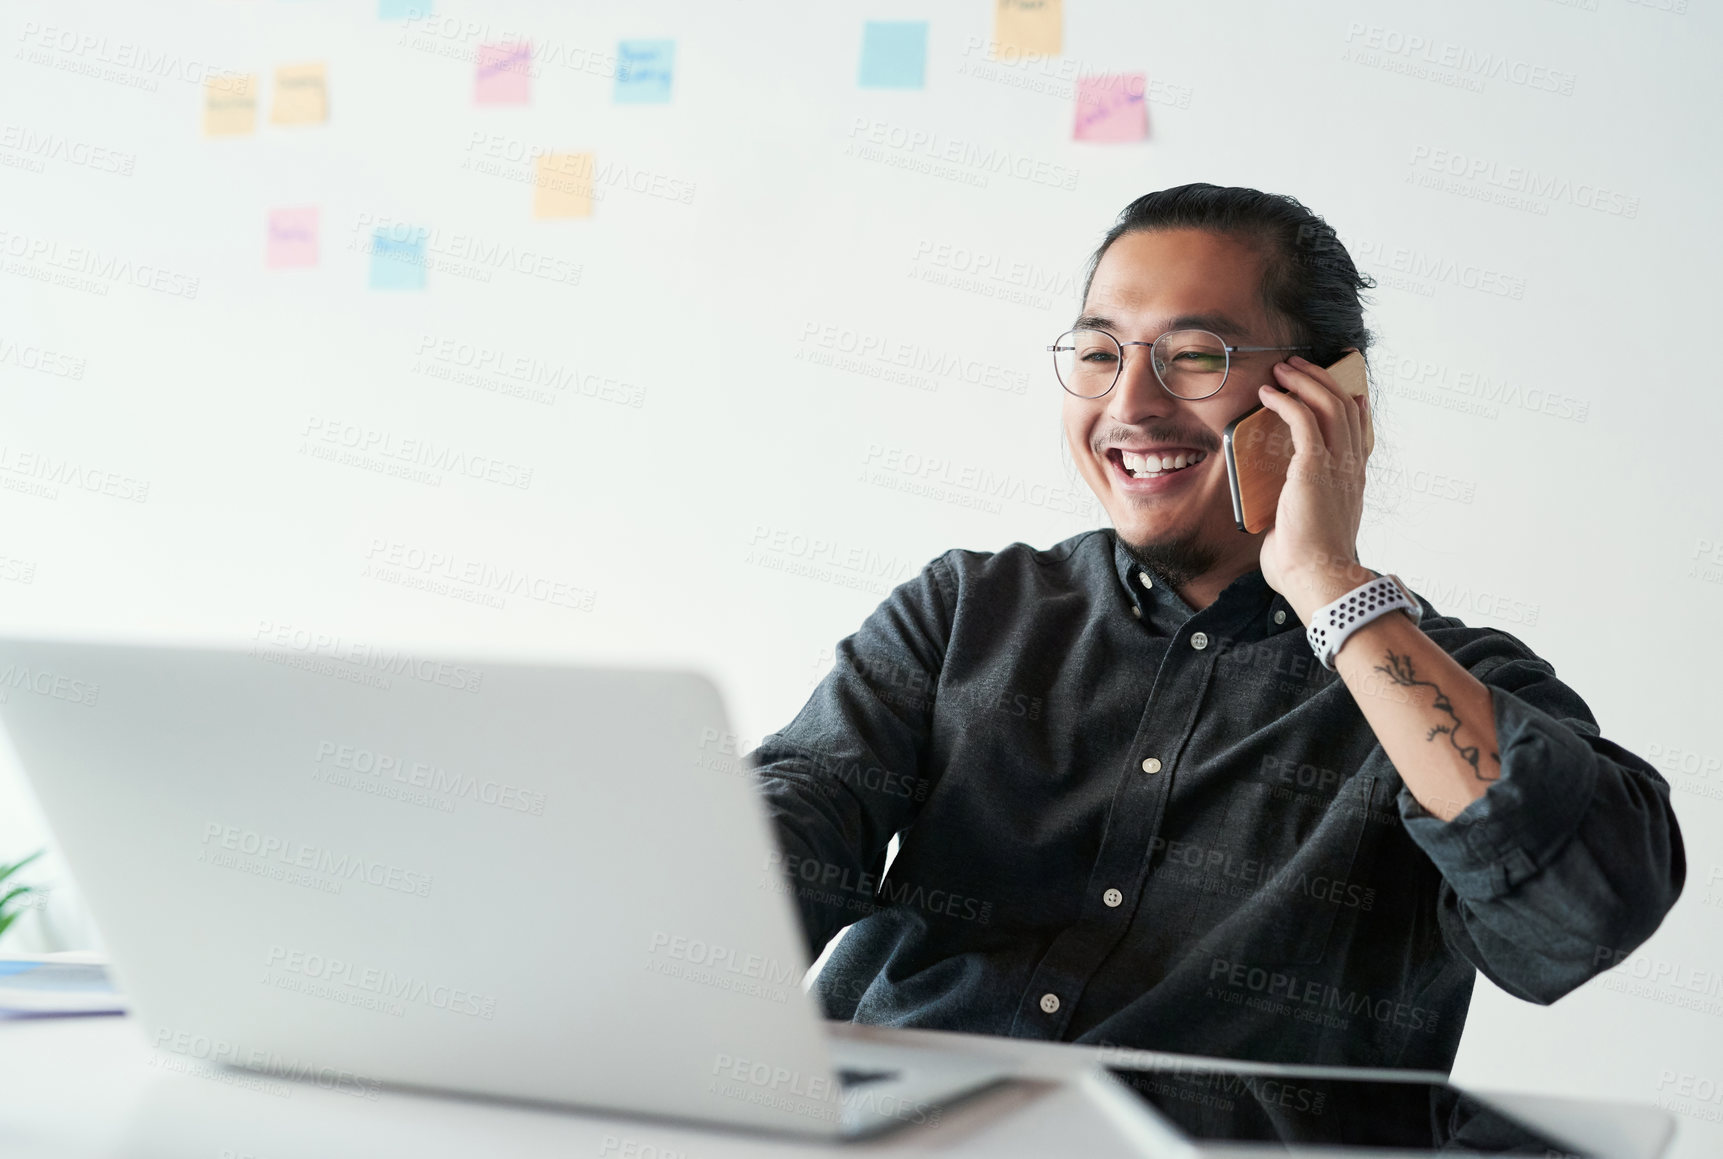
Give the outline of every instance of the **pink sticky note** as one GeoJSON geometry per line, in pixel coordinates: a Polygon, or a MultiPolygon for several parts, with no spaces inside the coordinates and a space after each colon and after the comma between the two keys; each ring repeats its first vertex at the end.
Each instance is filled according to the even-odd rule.
{"type": "Polygon", "coordinates": [[[1146,78],[1141,74],[1083,76],[1078,78],[1074,139],[1093,141],[1131,141],[1144,139],[1147,135],[1146,78]]]}
{"type": "Polygon", "coordinates": [[[275,208],[269,211],[266,264],[270,268],[315,267],[318,263],[318,208],[275,208]]]}
{"type": "Polygon", "coordinates": [[[529,104],[532,63],[530,44],[524,43],[480,44],[477,49],[474,100],[476,104],[529,104]]]}

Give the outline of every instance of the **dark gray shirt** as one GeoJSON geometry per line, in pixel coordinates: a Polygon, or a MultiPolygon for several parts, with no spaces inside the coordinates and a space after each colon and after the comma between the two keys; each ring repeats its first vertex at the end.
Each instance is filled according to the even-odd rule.
{"type": "Polygon", "coordinates": [[[1292,608],[1252,570],[1197,613],[1100,529],[1040,551],[1018,543],[996,553],[950,550],[896,589],[836,651],[836,664],[792,722],[750,754],[775,821],[785,873],[814,953],[849,924],[817,982],[829,1018],[1290,1062],[1450,1069],[1477,969],[1513,995],[1547,1004],[1616,961],[1651,934],[1681,892],[1685,856],[1666,784],[1648,763],[1601,737],[1588,706],[1515,636],[1463,624],[1424,603],[1421,629],[1491,690],[1502,777],[1450,824],[1431,816],[1411,796],[1343,682],[1316,662],[1292,608]],[[892,836],[901,848],[883,873],[892,836]]]}

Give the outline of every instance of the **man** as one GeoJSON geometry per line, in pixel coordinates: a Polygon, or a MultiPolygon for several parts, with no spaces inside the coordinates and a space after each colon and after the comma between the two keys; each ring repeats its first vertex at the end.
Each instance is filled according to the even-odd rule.
{"type": "Polygon", "coordinates": [[[792,723],[753,752],[813,951],[849,924],[817,986],[830,1018],[1289,1062],[1451,1069],[1477,970],[1522,999],[1548,1004],[1643,943],[1680,895],[1686,863],[1666,784],[1648,763],[1601,737],[1588,706],[1516,637],[1444,616],[1420,597],[1400,610],[1401,588],[1356,561],[1369,414],[1323,370],[1350,349],[1369,350],[1358,290],[1368,286],[1330,228],[1292,198],[1199,183],[1150,194],[1129,205],[1094,256],[1075,333],[1054,342],[1068,448],[1113,523],[1043,550],[949,551],[897,588],[836,651],[836,664],[792,723]],[[1235,527],[1221,450],[1226,424],[1260,402],[1290,424],[1294,455],[1271,529],[1252,536],[1235,527]]]}

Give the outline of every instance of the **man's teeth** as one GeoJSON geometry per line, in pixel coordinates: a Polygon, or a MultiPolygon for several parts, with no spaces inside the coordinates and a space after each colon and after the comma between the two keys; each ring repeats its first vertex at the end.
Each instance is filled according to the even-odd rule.
{"type": "Polygon", "coordinates": [[[1137,478],[1152,477],[1201,462],[1207,457],[1207,452],[1180,452],[1176,454],[1160,456],[1121,451],[1123,462],[1127,471],[1137,478]]]}

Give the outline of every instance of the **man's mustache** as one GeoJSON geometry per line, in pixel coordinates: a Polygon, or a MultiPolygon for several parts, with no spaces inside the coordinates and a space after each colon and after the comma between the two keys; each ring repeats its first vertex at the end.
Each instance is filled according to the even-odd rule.
{"type": "Polygon", "coordinates": [[[1098,455],[1115,445],[1134,442],[1147,442],[1153,444],[1171,444],[1213,453],[1219,451],[1219,442],[1211,431],[1205,430],[1183,430],[1166,424],[1152,424],[1139,428],[1117,424],[1098,435],[1092,443],[1092,448],[1098,455]]]}

